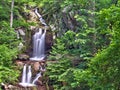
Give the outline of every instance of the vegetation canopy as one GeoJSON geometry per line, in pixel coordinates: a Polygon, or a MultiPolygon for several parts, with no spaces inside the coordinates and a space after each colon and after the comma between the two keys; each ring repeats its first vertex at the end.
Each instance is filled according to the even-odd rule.
{"type": "MultiPolygon", "coordinates": [[[[120,0],[2,0],[0,4],[0,83],[10,83],[14,84],[18,83],[18,77],[20,77],[20,70],[15,67],[17,67],[14,62],[18,55],[26,52],[31,50],[31,36],[34,32],[30,29],[33,27],[37,27],[38,28],[44,26],[35,18],[37,17],[32,17],[31,13],[33,14],[34,10],[37,8],[39,12],[45,20],[47,24],[50,27],[53,39],[52,46],[50,50],[45,52],[49,52],[47,55],[47,71],[44,73],[47,78],[47,86],[53,86],[54,90],[120,90],[120,82],[119,78],[120,74],[120,19],[120,0]],[[18,30],[21,29],[27,34],[23,33],[23,37],[17,35],[18,30]],[[18,49],[20,42],[24,43],[24,48],[21,50],[18,49]]],[[[46,38],[47,42],[50,38],[46,38]]]]}

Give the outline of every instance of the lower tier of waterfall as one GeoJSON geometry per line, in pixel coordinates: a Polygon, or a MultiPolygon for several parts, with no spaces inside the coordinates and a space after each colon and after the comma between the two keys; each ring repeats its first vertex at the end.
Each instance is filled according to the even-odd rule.
{"type": "MultiPolygon", "coordinates": [[[[35,77],[34,76],[32,80],[32,74],[31,65],[27,66],[26,63],[23,68],[22,79],[20,83],[18,84],[24,87],[28,87],[35,86],[37,85],[35,84],[40,77],[42,77],[41,72],[38,72],[35,77]]],[[[40,69],[41,71],[41,68],[40,69]]]]}

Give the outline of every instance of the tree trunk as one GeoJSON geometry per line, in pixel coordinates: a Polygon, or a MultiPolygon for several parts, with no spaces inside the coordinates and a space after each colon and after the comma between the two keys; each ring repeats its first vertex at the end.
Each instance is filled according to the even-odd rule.
{"type": "Polygon", "coordinates": [[[10,26],[12,29],[13,21],[13,10],[14,4],[14,0],[12,0],[11,5],[11,9],[10,22],[10,26]]]}

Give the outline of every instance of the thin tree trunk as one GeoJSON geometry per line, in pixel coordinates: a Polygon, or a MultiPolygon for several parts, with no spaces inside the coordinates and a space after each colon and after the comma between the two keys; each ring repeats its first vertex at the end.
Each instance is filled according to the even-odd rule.
{"type": "Polygon", "coordinates": [[[12,0],[11,5],[11,9],[10,22],[10,26],[12,29],[13,21],[13,10],[14,4],[14,0],[12,0]]]}

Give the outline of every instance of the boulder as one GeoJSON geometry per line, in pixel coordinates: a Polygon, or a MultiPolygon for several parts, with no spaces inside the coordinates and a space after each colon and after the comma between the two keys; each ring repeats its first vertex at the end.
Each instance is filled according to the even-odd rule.
{"type": "Polygon", "coordinates": [[[24,46],[22,42],[20,42],[18,46],[18,49],[21,50],[22,50],[24,46]]]}
{"type": "Polygon", "coordinates": [[[33,67],[35,71],[39,71],[40,64],[38,63],[40,62],[35,62],[33,65],[33,67]]]}
{"type": "Polygon", "coordinates": [[[23,67],[24,65],[24,63],[20,61],[16,60],[15,64],[19,67],[23,67]]]}
{"type": "Polygon", "coordinates": [[[29,56],[25,54],[19,54],[18,57],[18,59],[23,60],[28,60],[29,58],[29,56]]]}
{"type": "Polygon", "coordinates": [[[23,29],[18,29],[19,33],[21,36],[25,36],[25,33],[23,29]]]}

